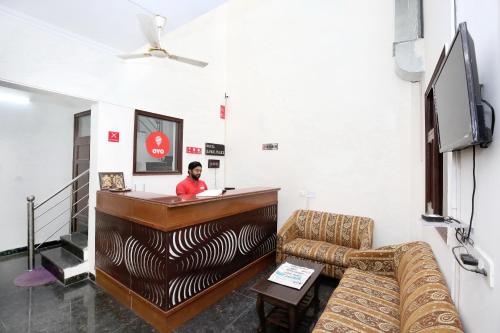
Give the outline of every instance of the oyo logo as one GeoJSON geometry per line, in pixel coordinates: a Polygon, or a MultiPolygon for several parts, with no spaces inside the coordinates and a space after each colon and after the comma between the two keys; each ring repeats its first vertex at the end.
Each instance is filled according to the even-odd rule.
{"type": "Polygon", "coordinates": [[[154,132],[150,133],[146,140],[146,148],[149,155],[155,158],[162,158],[166,156],[170,150],[170,143],[168,138],[163,132],[159,131],[154,132]]]}

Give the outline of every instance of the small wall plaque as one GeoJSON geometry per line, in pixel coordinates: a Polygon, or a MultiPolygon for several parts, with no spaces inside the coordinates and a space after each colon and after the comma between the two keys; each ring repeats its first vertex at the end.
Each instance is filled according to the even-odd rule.
{"type": "Polygon", "coordinates": [[[225,156],[225,146],[221,144],[205,143],[205,155],[221,156],[225,156]]]}
{"type": "Polygon", "coordinates": [[[262,150],[278,150],[278,143],[268,143],[266,144],[262,144],[262,150]]]}
{"type": "Polygon", "coordinates": [[[208,162],[208,168],[220,168],[220,160],[213,159],[209,159],[208,162]]]}
{"type": "Polygon", "coordinates": [[[186,146],[186,153],[193,154],[202,154],[202,148],[196,147],[192,147],[188,146],[187,148],[186,146]]]}

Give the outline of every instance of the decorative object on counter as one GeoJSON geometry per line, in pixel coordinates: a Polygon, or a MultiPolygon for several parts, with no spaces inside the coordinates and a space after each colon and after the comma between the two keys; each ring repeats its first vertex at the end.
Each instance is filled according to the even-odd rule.
{"type": "Polygon", "coordinates": [[[99,176],[100,188],[102,190],[125,190],[125,184],[124,179],[123,172],[99,172],[99,176]]]}

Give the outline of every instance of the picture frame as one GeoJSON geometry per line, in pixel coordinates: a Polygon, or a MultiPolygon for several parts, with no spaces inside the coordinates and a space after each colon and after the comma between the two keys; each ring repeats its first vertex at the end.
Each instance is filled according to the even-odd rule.
{"type": "Polygon", "coordinates": [[[180,175],[183,171],[182,167],[183,155],[183,119],[168,116],[135,109],[134,134],[133,157],[133,175],[180,175]],[[160,141],[154,141],[150,138],[161,136],[160,141]],[[167,141],[166,148],[162,145],[167,141]]]}
{"type": "Polygon", "coordinates": [[[99,172],[99,177],[100,189],[102,190],[121,189],[125,189],[125,183],[124,179],[123,172],[99,172]]]}

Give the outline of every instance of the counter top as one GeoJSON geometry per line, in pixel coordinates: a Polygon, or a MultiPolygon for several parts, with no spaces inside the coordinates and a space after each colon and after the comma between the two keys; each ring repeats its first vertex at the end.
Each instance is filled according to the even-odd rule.
{"type": "Polygon", "coordinates": [[[209,197],[203,197],[197,198],[196,195],[190,195],[172,196],[147,192],[136,191],[122,192],[112,192],[104,190],[98,191],[102,194],[114,196],[119,196],[137,200],[141,200],[159,203],[171,208],[192,205],[207,202],[217,201],[234,198],[242,197],[257,194],[279,191],[281,188],[267,187],[255,187],[251,188],[248,188],[229,190],[219,196],[209,197]]]}

